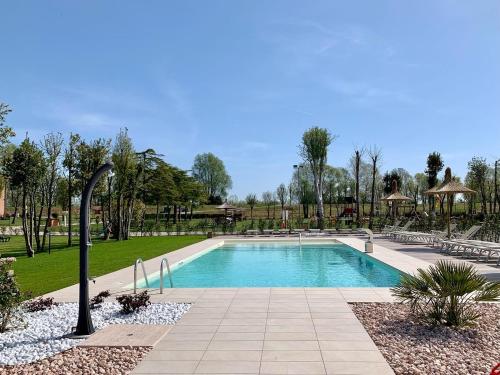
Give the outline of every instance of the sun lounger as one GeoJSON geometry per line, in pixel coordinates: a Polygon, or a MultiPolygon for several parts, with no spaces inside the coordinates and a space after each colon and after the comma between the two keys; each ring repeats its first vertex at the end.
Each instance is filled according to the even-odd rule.
{"type": "Polygon", "coordinates": [[[397,230],[398,227],[401,222],[401,220],[396,220],[394,224],[395,225],[387,225],[382,228],[381,233],[384,234],[388,235],[391,231],[397,230]]]}
{"type": "Polygon", "coordinates": [[[454,252],[459,252],[464,250],[464,246],[468,244],[464,244],[464,240],[469,240],[481,229],[482,225],[475,225],[471,227],[465,232],[457,235],[454,235],[452,239],[440,240],[439,242],[441,246],[441,251],[450,254],[454,252]]]}
{"type": "Polygon", "coordinates": [[[400,233],[407,232],[407,231],[412,224],[413,224],[414,220],[409,220],[404,226],[392,231],[391,231],[388,233],[389,235],[392,239],[396,239],[400,233]]]}
{"type": "MultiPolygon", "coordinates": [[[[397,239],[403,242],[424,242],[433,246],[437,242],[442,239],[445,239],[447,235],[447,230],[442,231],[431,231],[430,233],[422,232],[401,232],[396,235],[396,239],[397,239]]],[[[456,229],[457,225],[453,223],[450,227],[450,231],[452,232],[456,229]]]]}

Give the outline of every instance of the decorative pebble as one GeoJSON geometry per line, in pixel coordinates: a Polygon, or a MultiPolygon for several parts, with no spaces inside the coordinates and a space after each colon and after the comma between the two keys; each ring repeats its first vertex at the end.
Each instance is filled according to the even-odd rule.
{"type": "Polygon", "coordinates": [[[77,347],[55,355],[49,359],[42,360],[29,364],[24,364],[13,366],[0,367],[0,375],[29,375],[33,374],[54,375],[65,375],[69,374],[76,375],[86,375],[103,374],[118,375],[127,374],[133,370],[139,362],[151,349],[150,347],[101,347],[97,348],[85,347],[77,347]]]}
{"type": "MultiPolygon", "coordinates": [[[[63,303],[44,311],[22,314],[24,324],[20,327],[0,334],[0,365],[13,365],[34,362],[54,355],[77,345],[82,340],[64,337],[71,333],[71,328],[75,326],[78,318],[78,303],[63,303]]],[[[183,314],[189,310],[191,304],[179,303],[154,303],[134,313],[122,315],[119,303],[105,302],[99,308],[91,310],[92,320],[95,328],[100,329],[110,324],[164,324],[171,325],[178,321],[183,314]]]]}
{"type": "Polygon", "coordinates": [[[477,321],[477,325],[467,328],[435,327],[419,323],[410,315],[409,308],[403,304],[383,303],[353,303],[352,309],[365,328],[396,374],[444,374],[455,373],[475,375],[489,374],[491,370],[500,360],[500,306],[496,304],[482,304],[478,307],[484,315],[477,321]]]}

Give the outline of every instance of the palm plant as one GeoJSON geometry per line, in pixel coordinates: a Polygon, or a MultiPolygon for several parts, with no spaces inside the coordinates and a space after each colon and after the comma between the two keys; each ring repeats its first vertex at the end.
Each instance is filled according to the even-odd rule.
{"type": "Polygon", "coordinates": [[[463,263],[459,264],[448,261],[439,261],[436,265],[430,266],[428,270],[418,269],[417,274],[412,276],[408,275],[403,276],[399,285],[391,290],[394,296],[402,302],[408,303],[412,312],[424,321],[434,325],[443,324],[447,326],[466,326],[471,325],[482,315],[475,302],[485,302],[498,301],[500,297],[500,282],[491,282],[477,272],[473,265],[463,263]]]}

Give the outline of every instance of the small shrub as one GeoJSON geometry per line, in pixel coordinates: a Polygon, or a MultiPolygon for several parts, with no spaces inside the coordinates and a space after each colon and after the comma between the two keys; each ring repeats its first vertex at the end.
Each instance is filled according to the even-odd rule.
{"type": "Polygon", "coordinates": [[[478,274],[473,265],[455,263],[448,261],[439,261],[436,265],[430,266],[428,270],[418,269],[417,275],[404,275],[401,280],[400,285],[392,289],[393,295],[403,302],[409,303],[412,313],[425,322],[435,325],[458,326],[465,326],[472,325],[481,315],[475,302],[498,301],[500,298],[500,282],[490,282],[482,275],[478,274]]]}
{"type": "Polygon", "coordinates": [[[24,303],[24,309],[29,312],[34,312],[43,311],[51,308],[58,305],[57,304],[52,297],[50,297],[44,298],[40,297],[36,299],[31,301],[29,301],[24,303]]]}
{"type": "Polygon", "coordinates": [[[105,301],[103,300],[111,295],[109,290],[104,290],[106,291],[102,291],[95,296],[90,300],[90,308],[93,309],[100,307],[100,305],[105,301]]]}
{"type": "Polygon", "coordinates": [[[0,258],[0,333],[6,331],[9,325],[12,325],[15,318],[15,313],[18,307],[21,303],[22,297],[10,265],[17,259],[13,258],[0,258]]]}
{"type": "Polygon", "coordinates": [[[126,295],[118,296],[116,299],[122,308],[122,312],[126,314],[130,313],[135,312],[140,309],[147,307],[150,303],[150,297],[147,291],[144,291],[140,293],[135,295],[130,294],[126,295]]]}

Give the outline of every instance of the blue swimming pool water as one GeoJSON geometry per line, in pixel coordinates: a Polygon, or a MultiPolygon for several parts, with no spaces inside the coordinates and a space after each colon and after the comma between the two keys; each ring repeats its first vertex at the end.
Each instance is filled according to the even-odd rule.
{"type": "MultiPolygon", "coordinates": [[[[334,287],[386,287],[395,286],[399,281],[401,275],[399,271],[360,252],[344,244],[324,244],[314,245],[310,244],[299,246],[294,244],[244,243],[246,244],[228,244],[211,251],[175,269],[172,274],[174,287],[334,287]]],[[[159,277],[150,280],[150,287],[159,288],[159,277]]],[[[170,284],[165,278],[165,287],[170,284]]]]}

